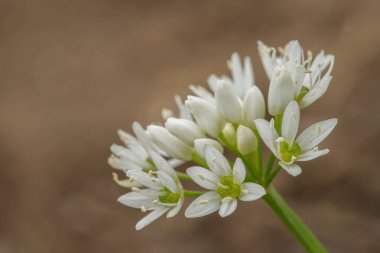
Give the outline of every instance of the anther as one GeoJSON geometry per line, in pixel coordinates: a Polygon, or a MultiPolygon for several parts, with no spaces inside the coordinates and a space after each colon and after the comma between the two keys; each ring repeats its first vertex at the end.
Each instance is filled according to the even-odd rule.
{"type": "Polygon", "coordinates": [[[219,182],[216,184],[220,187],[224,189],[228,189],[228,186],[223,185],[223,184],[219,182]]]}
{"type": "Polygon", "coordinates": [[[284,138],[282,137],[278,137],[276,140],[277,143],[283,142],[284,140],[284,138]]]}
{"type": "Polygon", "coordinates": [[[317,124],[315,128],[316,128],[317,133],[320,133],[321,132],[321,128],[319,124],[317,124]]]}
{"type": "Polygon", "coordinates": [[[210,201],[208,200],[202,200],[197,203],[201,204],[206,204],[210,201]]]}
{"type": "Polygon", "coordinates": [[[157,204],[159,201],[156,199],[152,201],[153,204],[157,204]]]}
{"type": "Polygon", "coordinates": [[[145,206],[141,206],[141,210],[142,212],[146,212],[147,210],[145,206]]]}
{"type": "Polygon", "coordinates": [[[140,189],[137,187],[133,187],[130,189],[134,192],[140,192],[140,189]]]}
{"type": "Polygon", "coordinates": [[[291,114],[292,119],[295,120],[296,120],[296,114],[297,113],[293,112],[291,114]]]}
{"type": "Polygon", "coordinates": [[[226,197],[222,199],[222,203],[228,203],[232,201],[234,199],[231,197],[226,197]]]}

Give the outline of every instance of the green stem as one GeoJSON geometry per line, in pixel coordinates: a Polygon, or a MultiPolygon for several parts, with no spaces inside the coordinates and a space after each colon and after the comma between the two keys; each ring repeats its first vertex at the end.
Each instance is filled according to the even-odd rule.
{"type": "Polygon", "coordinates": [[[271,153],[269,158],[268,161],[265,173],[265,179],[266,179],[270,176],[273,166],[274,162],[276,158],[274,154],[272,153],[271,153]]]}
{"type": "Polygon", "coordinates": [[[191,177],[190,177],[185,173],[180,172],[176,172],[177,176],[180,180],[193,181],[191,177]]]}
{"type": "Polygon", "coordinates": [[[268,177],[266,182],[266,186],[269,186],[278,173],[281,169],[281,167],[279,164],[274,170],[272,174],[268,177]]]}
{"type": "Polygon", "coordinates": [[[195,191],[185,190],[184,192],[184,196],[187,197],[197,197],[205,193],[206,192],[199,191],[195,191]]]}
{"type": "Polygon", "coordinates": [[[256,136],[258,142],[257,147],[257,149],[255,153],[256,157],[255,155],[256,160],[255,158],[257,164],[256,167],[258,171],[259,180],[260,179],[261,179],[263,174],[263,170],[262,153],[262,144],[260,136],[257,130],[258,129],[254,129],[254,133],[256,136]]]}
{"type": "Polygon", "coordinates": [[[297,215],[288,205],[285,201],[273,187],[267,188],[267,194],[263,198],[266,202],[280,219],[283,223],[303,246],[308,253],[328,253],[327,249],[322,245],[316,237],[297,215]]]}

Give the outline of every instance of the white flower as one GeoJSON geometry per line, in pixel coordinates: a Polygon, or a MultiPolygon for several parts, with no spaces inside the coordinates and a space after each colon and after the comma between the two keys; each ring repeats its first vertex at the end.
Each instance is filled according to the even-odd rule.
{"type": "Polygon", "coordinates": [[[219,214],[221,217],[225,217],[233,213],[237,206],[237,199],[244,201],[252,201],[260,198],[266,193],[264,188],[257,184],[249,182],[244,183],[246,175],[246,170],[245,166],[240,158],[237,158],[232,170],[226,158],[217,150],[210,146],[206,146],[205,154],[207,163],[210,169],[211,170],[196,166],[187,169],[187,174],[200,186],[209,190],[210,191],[203,194],[194,200],[185,211],[185,217],[192,218],[204,216],[219,210],[219,214]]]}
{"type": "Polygon", "coordinates": [[[255,119],[261,118],[265,118],[265,101],[263,96],[260,90],[257,86],[252,86],[247,92],[245,95],[243,102],[242,108],[242,112],[243,124],[251,128],[256,128],[254,122],[255,119]]]}
{"type": "Polygon", "coordinates": [[[201,98],[193,96],[188,96],[187,101],[186,99],[185,104],[194,117],[200,129],[201,129],[206,133],[213,137],[217,137],[221,132],[224,126],[224,122],[221,118],[217,112],[215,105],[201,98]]]}
{"type": "MultiPolygon", "coordinates": [[[[296,87],[293,99],[286,101],[289,102],[294,99],[298,101],[301,108],[305,108],[314,102],[324,94],[327,89],[332,78],[331,75],[332,69],[334,65],[334,55],[325,55],[323,50],[312,60],[312,54],[309,50],[307,53],[307,59],[305,59],[304,52],[298,41],[294,40],[289,42],[281,52],[281,56],[277,56],[275,48],[270,48],[260,41],[258,43],[258,49],[265,69],[270,80],[274,78],[276,69],[281,68],[286,68],[293,82],[294,87],[296,87]]],[[[272,109],[270,108],[272,102],[268,101],[270,114],[275,115],[272,109]]],[[[274,112],[277,113],[281,113],[281,109],[274,112]]],[[[288,96],[284,96],[288,99],[288,96]]]]}
{"type": "Polygon", "coordinates": [[[195,122],[191,121],[192,120],[173,118],[175,117],[169,117],[165,123],[165,127],[174,135],[181,140],[190,146],[193,146],[194,140],[200,138],[204,138],[205,136],[204,134],[195,122]]]}
{"type": "Polygon", "coordinates": [[[220,116],[227,121],[233,123],[239,123],[241,120],[241,111],[242,107],[241,102],[236,91],[232,86],[233,85],[226,83],[228,82],[221,81],[220,85],[217,88],[215,92],[215,98],[217,110],[220,116]]]}
{"type": "Polygon", "coordinates": [[[172,134],[165,128],[160,126],[154,125],[147,126],[148,134],[156,145],[170,156],[180,160],[188,161],[192,159],[192,148],[184,142],[172,134]]]}
{"type": "Polygon", "coordinates": [[[199,156],[200,157],[203,159],[205,159],[205,150],[207,146],[211,146],[220,152],[223,153],[223,146],[217,141],[213,139],[207,138],[199,138],[201,139],[196,139],[194,142],[194,146],[195,150],[199,156]]]}
{"type": "Polygon", "coordinates": [[[298,130],[300,117],[300,110],[297,102],[293,101],[292,100],[286,108],[283,116],[281,128],[281,137],[275,129],[273,119],[270,123],[263,119],[259,119],[255,120],[258,131],[262,139],[275,156],[280,160],[279,164],[284,169],[292,176],[296,176],[300,174],[302,170],[295,162],[298,161],[307,161],[329,153],[328,149],[319,150],[317,145],[325,139],[331,132],[337,124],[337,119],[330,119],[314,124],[302,132],[296,140],[295,138],[298,130]]]}
{"type": "Polygon", "coordinates": [[[127,175],[133,180],[146,187],[147,188],[142,189],[135,187],[133,187],[131,192],[119,197],[118,201],[123,204],[135,208],[140,208],[143,212],[152,211],[135,225],[138,231],[151,223],[167,212],[167,217],[169,218],[175,216],[182,207],[184,198],[183,193],[183,188],[173,168],[169,165],[165,159],[153,151],[150,152],[154,163],[158,170],[157,172],[144,173],[143,171],[133,170],[128,171],[127,175]]]}

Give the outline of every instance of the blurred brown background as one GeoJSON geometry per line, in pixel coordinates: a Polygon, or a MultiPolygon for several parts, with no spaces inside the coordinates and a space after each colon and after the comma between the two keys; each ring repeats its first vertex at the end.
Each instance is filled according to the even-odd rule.
{"type": "Polygon", "coordinates": [[[205,84],[209,73],[227,74],[226,61],[233,51],[252,56],[258,85],[266,92],[268,84],[256,50],[256,41],[261,39],[270,45],[280,46],[291,39],[299,39],[304,48],[317,52],[322,48],[337,56],[333,82],[326,95],[302,114],[302,126],[331,117],[339,117],[339,126],[323,145],[333,150],[328,156],[303,164],[304,172],[300,177],[292,178],[282,172],[275,182],[289,202],[332,252],[380,252],[379,186],[380,122],[380,1],[204,1],[132,1],[110,0],[44,1],[0,0],[0,252],[94,252],[190,252],[304,252],[263,201],[243,203],[231,217],[222,220],[216,215],[194,220],[186,220],[182,214],[172,219],[161,219],[141,232],[136,232],[133,225],[144,215],[137,210],[124,207],[116,202],[117,197],[126,191],[112,183],[110,169],[106,162],[110,144],[118,141],[116,130],[120,128],[130,131],[131,123],[136,120],[145,124],[160,120],[161,107],[174,108],[173,94],[186,95],[188,83],[205,84]]]}

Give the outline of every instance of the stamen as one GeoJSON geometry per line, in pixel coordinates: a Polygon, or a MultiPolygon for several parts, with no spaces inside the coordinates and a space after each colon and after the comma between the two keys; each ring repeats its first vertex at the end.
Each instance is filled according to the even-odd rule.
{"type": "Polygon", "coordinates": [[[203,180],[204,179],[206,178],[202,175],[201,174],[197,174],[197,178],[198,177],[203,180]]]}
{"type": "Polygon", "coordinates": [[[321,128],[319,124],[317,124],[315,128],[316,128],[316,132],[319,134],[321,132],[321,128]]]}
{"type": "Polygon", "coordinates": [[[206,204],[210,201],[208,200],[202,200],[197,203],[201,204],[206,204]]]}
{"type": "Polygon", "coordinates": [[[222,184],[223,183],[218,182],[217,185],[222,188],[224,189],[228,189],[229,187],[222,184]]]}
{"type": "Polygon", "coordinates": [[[250,192],[246,189],[242,189],[242,193],[244,194],[248,194],[250,192]]]}
{"type": "Polygon", "coordinates": [[[152,178],[152,182],[158,182],[160,181],[156,178],[152,178]]]}
{"type": "Polygon", "coordinates": [[[231,197],[226,197],[222,199],[222,203],[228,203],[232,201],[234,199],[231,197]]]}
{"type": "Polygon", "coordinates": [[[140,192],[140,189],[137,187],[133,187],[130,189],[134,192],[140,192]]]}
{"type": "Polygon", "coordinates": [[[283,142],[284,140],[284,138],[282,137],[278,137],[276,140],[277,143],[283,142]]]}
{"type": "Polygon", "coordinates": [[[156,199],[152,201],[153,204],[157,204],[159,201],[156,199]]]}
{"type": "Polygon", "coordinates": [[[217,159],[218,158],[214,157],[210,160],[214,163],[215,163],[217,159]]]}
{"type": "Polygon", "coordinates": [[[292,119],[295,120],[296,120],[296,114],[297,113],[293,112],[291,114],[292,119]]]}
{"type": "Polygon", "coordinates": [[[313,148],[313,151],[319,151],[319,147],[317,146],[313,148]]]}
{"type": "Polygon", "coordinates": [[[147,210],[145,206],[141,206],[141,210],[142,212],[146,212],[147,210]]]}

